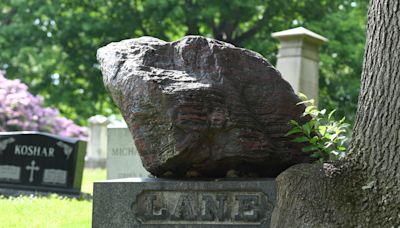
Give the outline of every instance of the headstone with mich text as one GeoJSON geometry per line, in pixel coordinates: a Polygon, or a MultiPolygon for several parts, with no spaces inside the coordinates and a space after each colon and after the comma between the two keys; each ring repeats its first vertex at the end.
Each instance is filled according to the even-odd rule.
{"type": "Polygon", "coordinates": [[[148,177],[149,173],[143,166],[139,155],[135,145],[133,141],[132,136],[126,126],[112,126],[112,125],[107,128],[107,160],[106,164],[107,170],[107,179],[112,179],[132,177],[148,177]]]}
{"type": "Polygon", "coordinates": [[[86,143],[76,138],[61,137],[53,134],[34,132],[4,132],[0,134],[0,193],[5,194],[20,191],[27,191],[50,192],[70,194],[80,194],[80,189],[81,185],[84,162],[86,143]]]}

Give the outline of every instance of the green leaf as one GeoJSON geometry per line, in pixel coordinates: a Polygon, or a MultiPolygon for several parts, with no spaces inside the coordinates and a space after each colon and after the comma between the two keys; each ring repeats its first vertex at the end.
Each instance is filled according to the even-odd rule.
{"type": "Polygon", "coordinates": [[[332,116],[336,111],[335,109],[331,111],[328,115],[328,120],[330,120],[332,116]]]}
{"type": "Polygon", "coordinates": [[[314,153],[310,155],[310,157],[315,158],[319,158],[322,156],[318,153],[314,153]]]}
{"type": "Polygon", "coordinates": [[[310,146],[303,147],[302,150],[304,152],[308,152],[315,151],[319,149],[318,146],[312,145],[308,145],[310,146]]]}
{"type": "Polygon", "coordinates": [[[290,125],[295,126],[299,126],[298,122],[294,120],[290,120],[289,123],[290,125]]]}
{"type": "Polygon", "coordinates": [[[303,124],[302,127],[303,130],[307,136],[310,136],[311,131],[311,127],[309,123],[310,122],[303,124]]]}
{"type": "Polygon", "coordinates": [[[318,141],[319,137],[318,136],[314,136],[310,141],[311,144],[314,144],[318,141]]]}
{"type": "Polygon", "coordinates": [[[312,130],[316,124],[318,124],[317,120],[315,119],[311,119],[308,123],[311,128],[312,130]]]}
{"type": "Polygon", "coordinates": [[[340,123],[340,128],[346,128],[350,127],[350,124],[346,123],[342,123],[341,125],[340,123]]]}
{"type": "Polygon", "coordinates": [[[325,135],[327,128],[326,126],[319,126],[318,129],[319,133],[323,136],[325,135]]]}
{"type": "Polygon", "coordinates": [[[305,113],[311,113],[309,112],[316,109],[316,107],[315,106],[311,105],[309,106],[307,106],[305,110],[305,113]]]}
{"type": "Polygon", "coordinates": [[[300,143],[306,142],[309,142],[309,138],[308,138],[304,136],[300,137],[298,137],[290,141],[300,143]]]}
{"type": "Polygon", "coordinates": [[[302,131],[302,130],[298,128],[295,128],[291,129],[291,130],[287,132],[285,136],[293,135],[294,134],[303,132],[302,131]]]}
{"type": "Polygon", "coordinates": [[[313,101],[311,100],[305,100],[307,101],[303,101],[296,103],[296,105],[307,104],[313,104],[313,101]]]}
{"type": "Polygon", "coordinates": [[[298,95],[301,100],[306,101],[308,100],[308,98],[304,93],[298,92],[298,95]]]}

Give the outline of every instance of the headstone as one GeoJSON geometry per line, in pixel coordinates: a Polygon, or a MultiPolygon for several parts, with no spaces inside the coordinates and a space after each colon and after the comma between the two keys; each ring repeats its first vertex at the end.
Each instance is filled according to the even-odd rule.
{"type": "Polygon", "coordinates": [[[112,125],[107,127],[107,160],[106,164],[107,170],[107,179],[112,179],[132,177],[148,177],[149,173],[143,166],[140,157],[138,153],[131,134],[126,126],[118,126],[112,125]]]}
{"type": "Polygon", "coordinates": [[[311,99],[311,98],[318,102],[319,92],[319,46],[328,41],[326,38],[302,27],[277,32],[272,34],[272,37],[280,40],[280,47],[277,57],[277,68],[281,73],[284,79],[288,81],[296,93],[301,92],[311,99]]]}
{"type": "Polygon", "coordinates": [[[75,138],[69,138],[45,133],[33,132],[2,132],[0,135],[0,193],[6,194],[20,190],[74,194],[80,194],[80,189],[81,185],[84,162],[86,143],[75,138]]]}
{"type": "Polygon", "coordinates": [[[105,168],[106,164],[106,160],[107,152],[106,150],[107,146],[107,126],[109,122],[107,117],[100,115],[95,115],[88,119],[89,124],[88,129],[88,135],[87,154],[85,158],[85,166],[89,168],[105,168]]]}
{"type": "Polygon", "coordinates": [[[275,181],[271,179],[260,178],[256,179],[227,179],[203,180],[146,179],[133,178],[131,179],[121,179],[117,181],[95,182],[94,187],[93,210],[93,218],[92,223],[93,227],[177,227],[261,227],[265,228],[269,226],[276,196],[275,181]]]}

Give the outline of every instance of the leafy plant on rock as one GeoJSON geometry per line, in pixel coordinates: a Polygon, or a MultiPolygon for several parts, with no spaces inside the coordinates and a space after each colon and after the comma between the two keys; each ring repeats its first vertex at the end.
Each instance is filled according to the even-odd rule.
{"type": "Polygon", "coordinates": [[[293,142],[304,143],[306,146],[302,148],[303,152],[311,153],[311,157],[318,159],[321,162],[328,162],[340,159],[345,156],[348,138],[346,133],[349,126],[350,125],[344,122],[345,117],[338,121],[333,118],[334,110],[328,113],[326,109],[318,110],[313,99],[308,99],[304,94],[300,94],[300,97],[303,101],[297,104],[306,104],[307,106],[302,116],[310,116],[311,118],[308,122],[301,124],[294,120],[290,120],[291,130],[285,135],[296,135],[297,137],[292,140],[293,142]]]}

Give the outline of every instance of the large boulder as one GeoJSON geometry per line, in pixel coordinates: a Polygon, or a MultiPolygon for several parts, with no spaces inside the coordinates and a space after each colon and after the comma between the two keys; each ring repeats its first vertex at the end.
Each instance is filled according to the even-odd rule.
{"type": "Polygon", "coordinates": [[[288,122],[292,119],[302,122],[301,116],[305,107],[297,104],[299,100],[288,83],[283,80],[279,72],[265,59],[257,53],[215,40],[198,36],[188,36],[175,42],[167,42],[151,37],[145,37],[113,43],[99,49],[97,53],[97,58],[101,66],[105,86],[120,109],[131,132],[145,168],[156,176],[186,176],[221,177],[227,175],[238,175],[274,177],[291,165],[310,161],[309,155],[302,152],[300,146],[285,135],[290,128],[288,122]]]}

